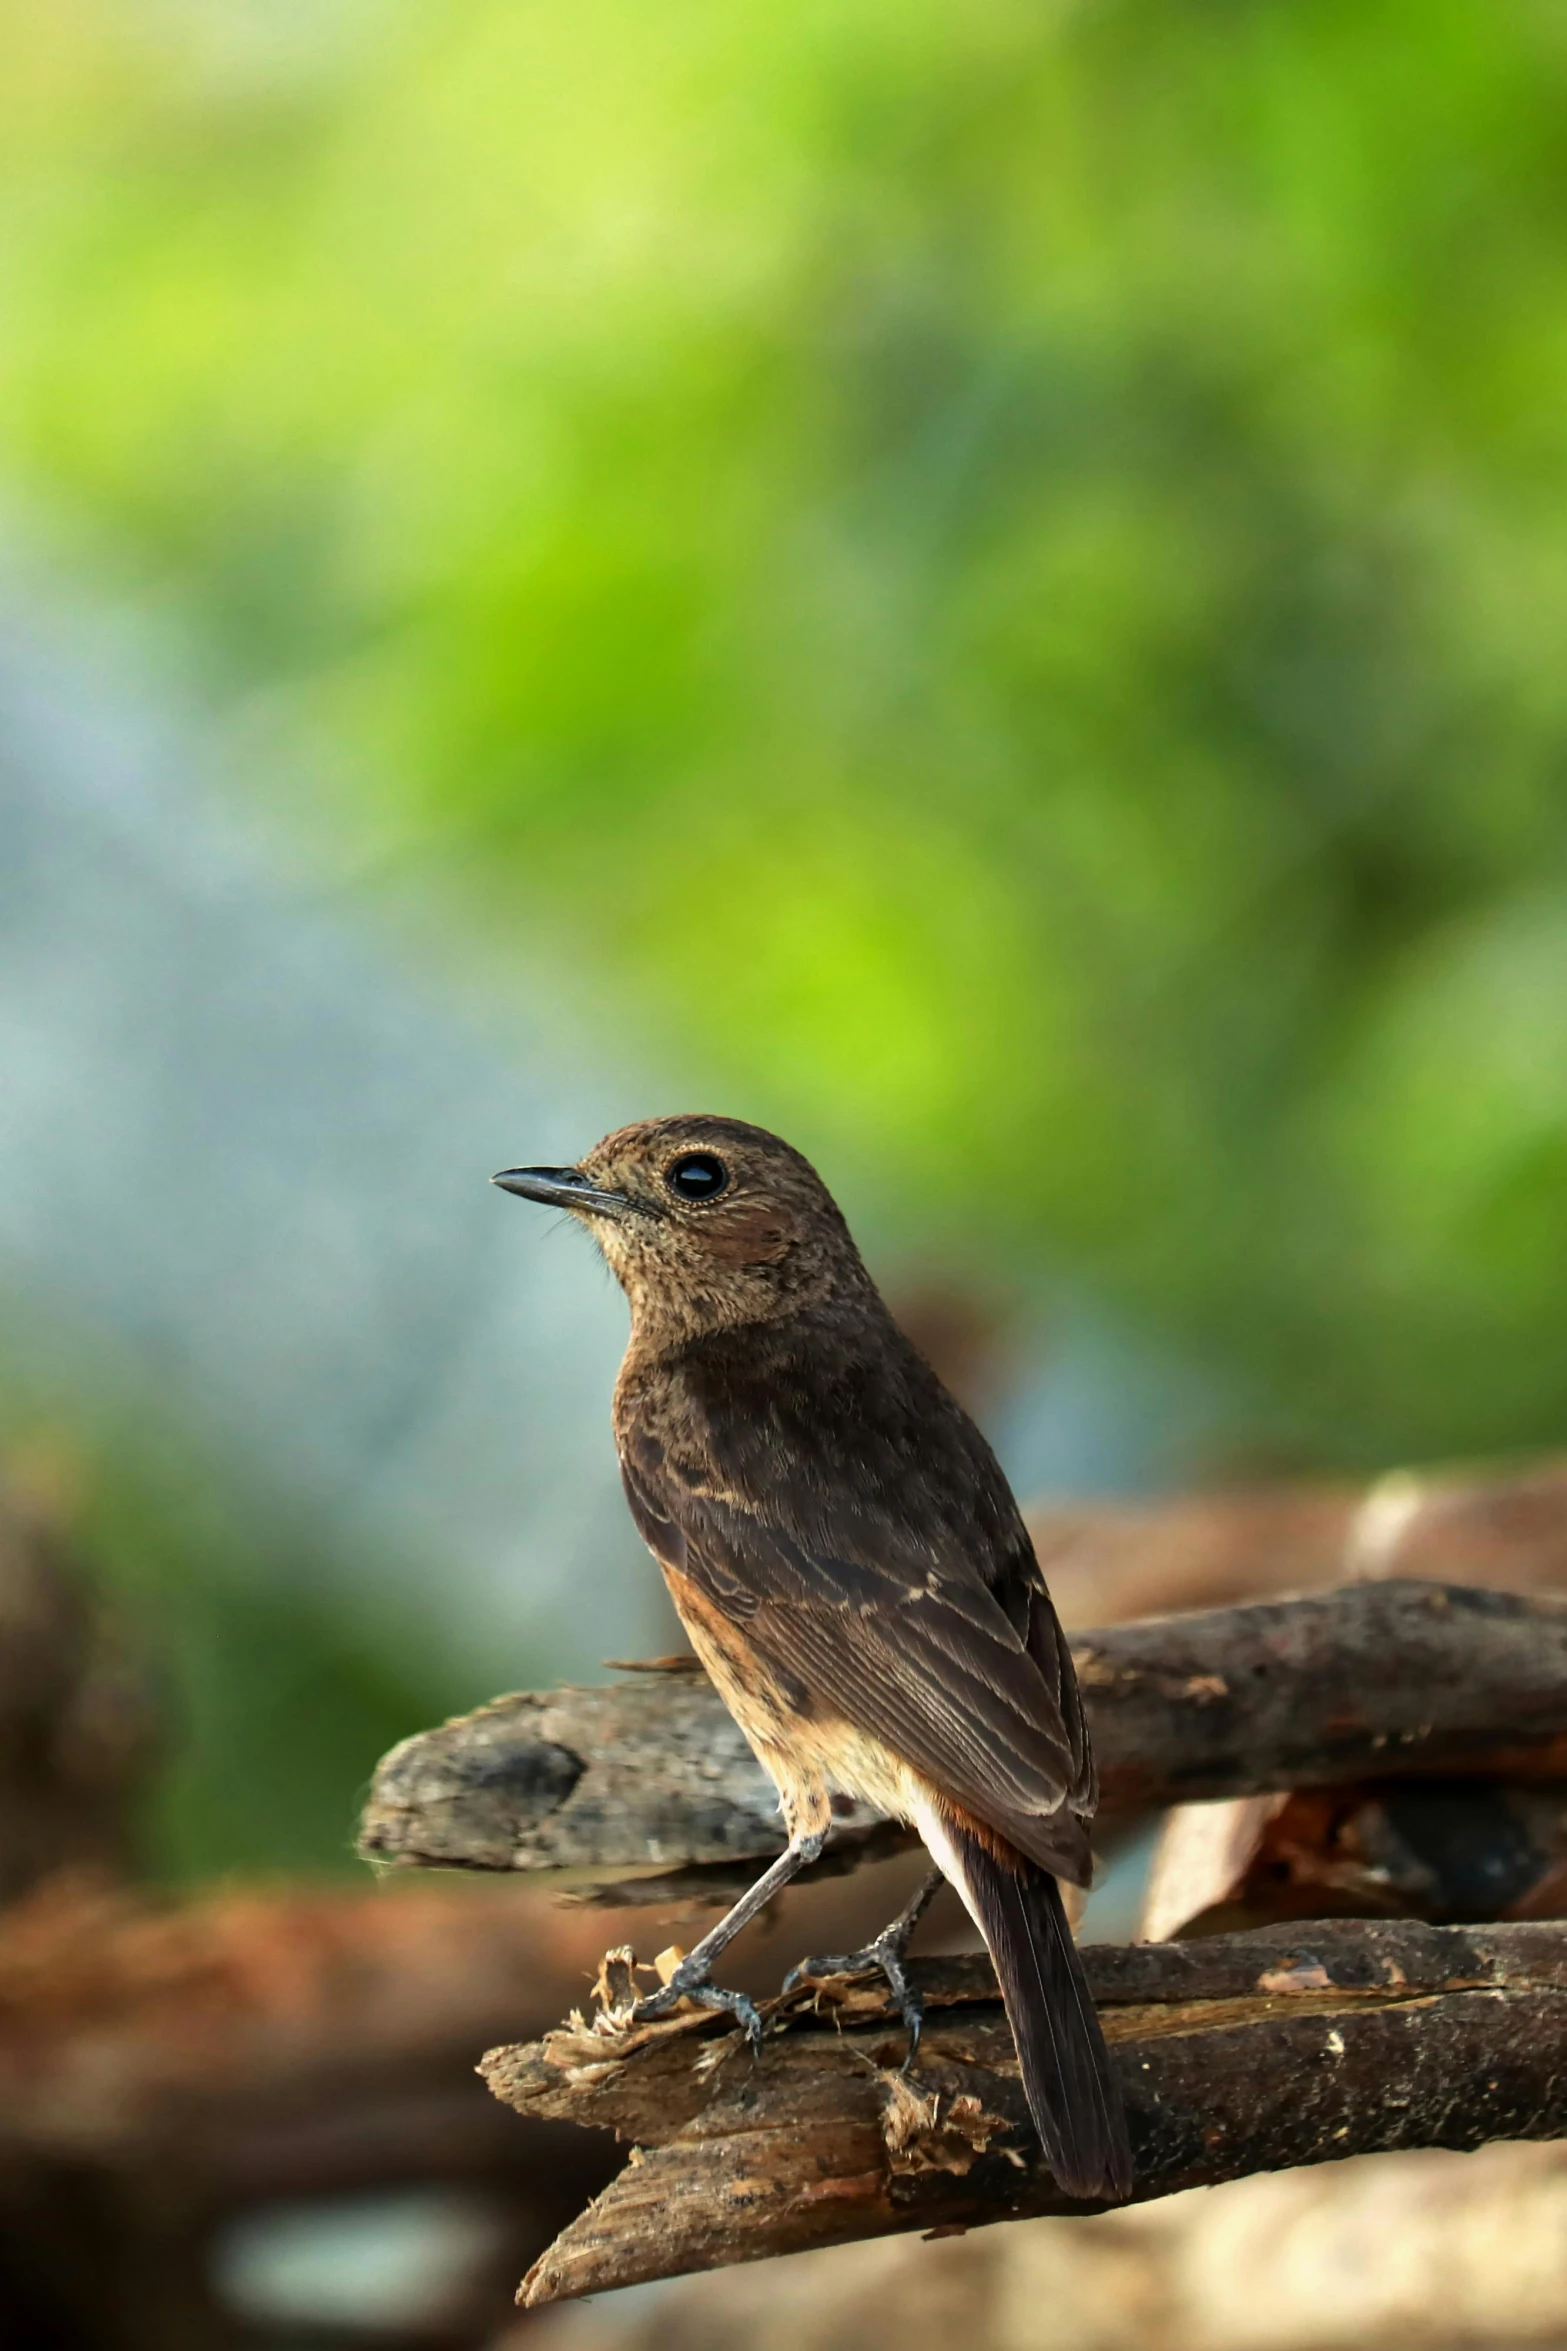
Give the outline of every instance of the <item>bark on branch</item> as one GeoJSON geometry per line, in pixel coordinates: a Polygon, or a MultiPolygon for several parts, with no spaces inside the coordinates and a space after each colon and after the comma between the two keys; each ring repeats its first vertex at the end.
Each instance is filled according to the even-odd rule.
{"type": "MultiPolygon", "coordinates": [[[[491,2052],[482,2069],[496,2095],[528,2115],[610,2127],[636,2143],[630,2164],[533,2267],[520,2297],[530,2305],[800,2249],[910,2230],[950,2230],[1073,2208],[1056,2191],[1027,2122],[1010,2037],[984,1958],[933,1960],[915,1966],[928,2009],[919,2066],[904,2076],[902,2032],[875,1984],[838,1978],[770,2004],[771,2035],[757,2063],[727,2023],[702,2012],[636,2028],[615,2015],[632,1988],[624,1954],[605,1963],[609,2011],[588,2025],[580,2017],[539,2043],[491,2052]]],[[[1411,2146],[1471,2149],[1489,2140],[1557,2137],[1567,2130],[1567,1928],[1438,1928],[1405,1923],[1296,1926],[1190,1944],[1087,1949],[1084,1956],[1128,2104],[1141,2200],[1250,2173],[1411,2146]]]]}
{"type": "MultiPolygon", "coordinates": [[[[1414,1775],[1519,1780],[1567,1779],[1567,1599],[1390,1580],[1081,1633],[1072,1641],[1101,1775],[1105,1817],[1201,1799],[1414,1775]]],[[[365,1815],[360,1848],[367,1858],[399,1865],[570,1871],[601,1881],[625,1870],[659,1874],[607,1889],[620,1901],[726,1889],[782,1847],[774,1792],[717,1697],[700,1675],[668,1670],[612,1686],[515,1695],[403,1743],[381,1763],[365,1815]]],[[[840,1863],[887,1841],[887,1828],[857,1808],[839,1821],[840,1863]]]]}

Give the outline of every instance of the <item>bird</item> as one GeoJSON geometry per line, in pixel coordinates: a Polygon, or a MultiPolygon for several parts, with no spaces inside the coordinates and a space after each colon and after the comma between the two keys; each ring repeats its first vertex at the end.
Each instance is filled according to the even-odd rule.
{"type": "Polygon", "coordinates": [[[805,1960],[787,1978],[880,1969],[905,2019],[913,2063],[922,2019],[903,1961],[914,1926],[943,1877],[956,1888],[988,1948],[998,1977],[1029,2109],[1056,2183],[1075,2200],[1126,2201],[1134,2173],[1125,2113],[1061,1897],[1060,1882],[1087,1885],[1097,1780],[1071,1656],[1014,1495],[985,1437],[895,1323],[827,1186],[804,1155],[768,1130],[722,1115],[685,1114],[639,1121],[611,1133],[573,1166],[508,1168],[491,1179],[509,1193],[567,1211],[590,1228],[630,1304],[630,1335],[613,1398],[613,1430],[631,1516],[658,1564],[694,1651],[778,1791],[787,1848],[634,2013],[664,2016],[685,2000],[730,2011],[760,2048],[760,2016],[745,1994],[713,1982],[713,1964],[740,1929],[825,1847],[836,1791],[915,1828],[935,1866],[913,1903],[861,1952],[805,1960]]]}

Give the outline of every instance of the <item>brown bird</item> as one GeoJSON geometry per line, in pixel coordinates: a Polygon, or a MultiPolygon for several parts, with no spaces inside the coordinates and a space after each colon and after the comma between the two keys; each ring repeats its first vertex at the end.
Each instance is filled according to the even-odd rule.
{"type": "Polygon", "coordinates": [[[895,1325],[830,1194],[808,1161],[773,1134],[728,1118],[690,1115],[643,1122],[611,1134],[574,1167],[506,1170],[495,1183],[586,1219],[629,1299],[632,1331],[614,1396],[614,1428],[630,1510],[660,1566],[694,1649],[778,1790],[789,1847],[637,2012],[661,2015],[687,1997],[734,2012],[759,2044],[760,2021],[746,1996],[711,1983],[712,1962],[747,1921],[825,1845],[834,1789],[915,1826],[939,1869],[917,1900],[864,1952],[802,1963],[799,1973],[881,1968],[901,2005],[915,2054],[920,2013],[902,1964],[910,1933],[942,1874],[957,1888],[989,1948],[1002,1989],[1030,2109],[1058,2184],[1080,2199],[1124,2200],[1133,2176],[1125,2119],[1056,1882],[1088,1883],[1096,1782],[1073,1664],[1015,1500],[986,1440],[895,1325]]]}

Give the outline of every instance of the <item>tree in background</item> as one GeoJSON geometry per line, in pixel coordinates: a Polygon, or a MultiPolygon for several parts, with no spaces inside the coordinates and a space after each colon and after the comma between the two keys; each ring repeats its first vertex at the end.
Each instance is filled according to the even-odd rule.
{"type": "Polygon", "coordinates": [[[319,802],[291,817],[365,892],[426,885],[503,971],[519,934],[591,976],[606,1019],[661,1041],[706,1093],[864,1162],[897,1215],[976,1257],[1080,1266],[1103,1293],[1235,1375],[1249,1425],[1318,1460],[1495,1448],[1559,1438],[1567,1411],[1567,663],[1567,155],[1559,135],[1567,52],[1551,11],[1369,0],[1350,5],[808,5],[357,6],[138,10],[79,0],[68,9],[5,8],[0,173],[0,463],[34,530],[175,612],[282,771],[308,746],[319,802]]]}

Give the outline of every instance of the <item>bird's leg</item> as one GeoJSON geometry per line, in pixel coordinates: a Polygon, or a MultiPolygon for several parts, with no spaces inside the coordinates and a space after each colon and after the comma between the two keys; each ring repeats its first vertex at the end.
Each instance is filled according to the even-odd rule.
{"type": "Polygon", "coordinates": [[[812,1956],[800,1962],[786,1977],[782,1988],[786,1993],[805,1979],[880,1971],[887,1982],[910,2038],[904,2071],[913,2063],[919,2044],[923,2018],[922,2005],[907,1976],[903,1963],[915,1928],[944,1879],[944,1872],[933,1866],[909,1905],[868,1945],[854,1953],[812,1956]]]}
{"type": "Polygon", "coordinates": [[[687,1954],[661,1989],[636,2002],[630,2020],[638,2022],[668,2015],[684,1998],[704,2007],[726,2010],[736,2017],[755,2050],[759,2051],[762,2035],[761,2018],[746,1994],[710,1983],[711,1966],[730,1942],[801,1869],[818,1859],[825,1843],[825,1829],[792,1838],[787,1848],[711,1930],[687,1954]]]}

